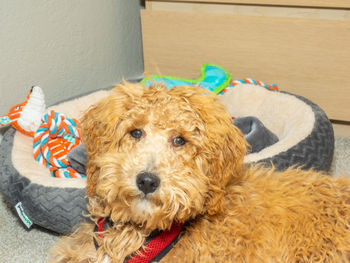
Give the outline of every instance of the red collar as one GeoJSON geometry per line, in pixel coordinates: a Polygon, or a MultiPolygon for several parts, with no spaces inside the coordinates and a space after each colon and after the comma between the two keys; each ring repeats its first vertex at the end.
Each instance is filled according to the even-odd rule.
{"type": "MultiPolygon", "coordinates": [[[[138,251],[127,257],[124,261],[124,263],[147,263],[153,261],[157,262],[165,256],[173,247],[178,241],[184,228],[184,224],[174,223],[170,229],[171,230],[162,231],[154,230],[146,239],[144,247],[139,249],[138,251]]],[[[95,228],[95,232],[97,232],[99,237],[103,238],[104,237],[102,233],[104,231],[109,227],[113,225],[108,218],[100,218],[95,228]]],[[[94,238],[94,243],[97,250],[99,248],[98,244],[94,238]]]]}

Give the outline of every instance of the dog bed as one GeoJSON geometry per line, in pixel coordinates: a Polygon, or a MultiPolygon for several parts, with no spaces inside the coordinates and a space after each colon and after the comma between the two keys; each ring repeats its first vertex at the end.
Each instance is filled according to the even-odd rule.
{"type": "Polygon", "coordinates": [[[272,165],[278,170],[284,170],[292,166],[300,166],[304,169],[308,169],[312,168],[318,171],[329,171],[332,161],[334,150],[334,134],[332,126],[329,120],[323,110],[306,98],[289,93],[270,89],[258,85],[246,84],[239,84],[233,87],[229,87],[222,96],[222,100],[231,116],[240,117],[253,116],[260,120],[266,128],[278,137],[278,141],[270,146],[264,148],[258,152],[250,153],[245,156],[244,162],[248,164],[262,162],[268,165],[272,165]]]}
{"type": "MultiPolygon", "coordinates": [[[[244,118],[248,116],[253,116],[260,120],[266,127],[270,131],[278,137],[278,141],[260,151],[247,154],[245,158],[245,163],[265,162],[274,165],[277,169],[282,170],[293,165],[301,165],[305,168],[312,167],[317,170],[328,171],[332,160],[334,146],[334,139],[332,127],[324,112],[316,105],[305,98],[284,92],[276,91],[252,84],[241,84],[228,89],[224,94],[220,95],[230,114],[237,118],[244,118]]],[[[51,176],[49,170],[34,160],[32,147],[33,139],[11,128],[4,135],[0,150],[0,187],[10,202],[16,209],[23,222],[29,227],[33,224],[64,234],[71,232],[74,227],[86,217],[82,215],[86,212],[85,185],[85,178],[70,179],[66,178],[56,178],[51,176]]],[[[94,103],[103,97],[108,95],[109,91],[99,91],[89,95],[54,106],[50,108],[65,114],[70,117],[79,119],[88,106],[94,103]]]]}

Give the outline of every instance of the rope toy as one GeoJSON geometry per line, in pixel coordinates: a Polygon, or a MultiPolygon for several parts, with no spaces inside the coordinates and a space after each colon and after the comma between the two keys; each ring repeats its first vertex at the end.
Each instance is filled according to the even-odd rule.
{"type": "Polygon", "coordinates": [[[85,175],[79,173],[72,168],[67,158],[67,155],[70,150],[81,143],[81,135],[77,125],[78,121],[75,119],[68,118],[64,115],[51,110],[51,111],[43,116],[41,124],[34,135],[33,147],[35,160],[47,167],[54,177],[79,178],[84,178],[85,175]]]}
{"type": "Polygon", "coordinates": [[[249,78],[242,78],[244,79],[234,80],[236,81],[231,81],[229,86],[223,90],[222,91],[220,94],[222,94],[226,92],[231,88],[234,87],[239,84],[251,84],[261,86],[271,90],[278,90],[278,86],[275,84],[270,85],[265,83],[261,81],[257,81],[249,78]]]}

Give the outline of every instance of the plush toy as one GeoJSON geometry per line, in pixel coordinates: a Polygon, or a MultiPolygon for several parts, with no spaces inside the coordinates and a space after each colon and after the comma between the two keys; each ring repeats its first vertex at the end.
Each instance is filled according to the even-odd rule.
{"type": "Polygon", "coordinates": [[[169,88],[176,86],[182,86],[197,85],[201,87],[205,88],[217,94],[221,92],[225,88],[229,86],[231,79],[230,74],[223,68],[213,64],[203,64],[200,69],[201,75],[198,79],[188,79],[176,77],[168,76],[156,75],[152,75],[143,79],[140,83],[148,87],[154,82],[163,83],[169,88]]]}
{"type": "Polygon", "coordinates": [[[34,136],[34,133],[37,129],[41,123],[41,119],[46,109],[44,96],[43,92],[41,88],[37,86],[33,86],[27,97],[25,101],[14,106],[10,109],[9,113],[1,117],[0,118],[0,126],[6,126],[10,125],[22,133],[29,136],[34,136]]]}

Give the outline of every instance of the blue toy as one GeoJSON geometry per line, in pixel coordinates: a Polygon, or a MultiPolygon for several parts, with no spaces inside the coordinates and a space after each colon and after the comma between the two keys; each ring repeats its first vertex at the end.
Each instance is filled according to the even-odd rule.
{"type": "Polygon", "coordinates": [[[201,77],[197,79],[193,79],[193,80],[168,76],[152,75],[143,79],[140,83],[148,87],[155,82],[159,83],[163,83],[169,88],[176,86],[186,86],[193,85],[193,86],[197,85],[201,87],[205,88],[217,94],[218,94],[225,88],[230,85],[231,78],[230,74],[223,68],[216,65],[210,64],[203,64],[201,67],[201,77]]]}

